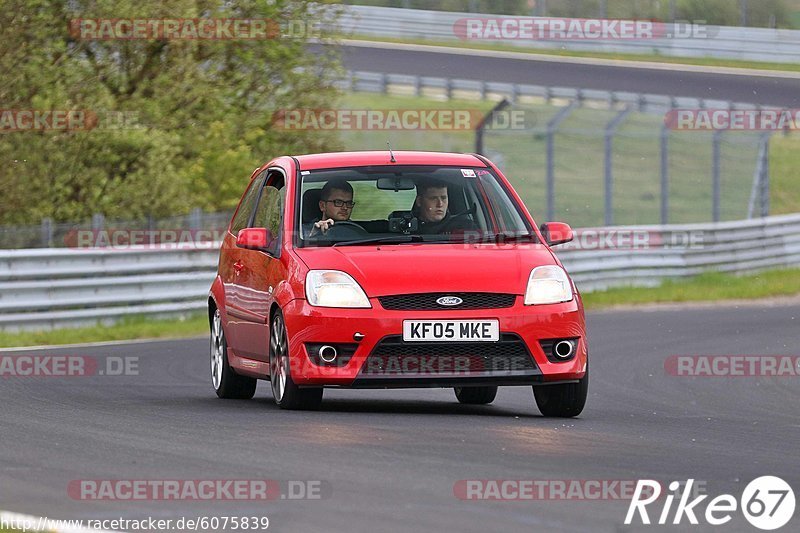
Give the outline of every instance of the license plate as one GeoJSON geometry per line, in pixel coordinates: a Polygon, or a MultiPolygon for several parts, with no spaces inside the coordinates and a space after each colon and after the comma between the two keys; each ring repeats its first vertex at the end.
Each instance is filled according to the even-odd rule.
{"type": "Polygon", "coordinates": [[[499,340],[499,320],[436,320],[428,321],[406,320],[403,323],[403,340],[407,342],[483,342],[499,340]]]}

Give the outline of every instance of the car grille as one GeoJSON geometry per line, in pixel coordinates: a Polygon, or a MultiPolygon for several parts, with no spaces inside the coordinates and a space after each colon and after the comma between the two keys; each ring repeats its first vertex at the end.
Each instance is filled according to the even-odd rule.
{"type": "Polygon", "coordinates": [[[420,293],[416,294],[397,295],[378,297],[381,304],[386,310],[452,310],[509,308],[514,305],[516,298],[515,294],[489,293],[420,293]],[[445,296],[461,298],[463,303],[453,306],[446,306],[438,304],[436,300],[445,296]]]}
{"type": "Polygon", "coordinates": [[[451,376],[510,376],[528,374],[538,369],[523,340],[514,334],[503,334],[499,342],[404,342],[401,336],[390,336],[379,342],[362,366],[361,375],[370,377],[381,376],[435,377],[444,375],[451,376]]]}

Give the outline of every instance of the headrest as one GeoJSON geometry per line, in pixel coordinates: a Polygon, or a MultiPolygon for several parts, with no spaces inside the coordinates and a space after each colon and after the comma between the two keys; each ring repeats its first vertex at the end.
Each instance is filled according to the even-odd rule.
{"type": "Polygon", "coordinates": [[[302,202],[302,220],[304,224],[313,221],[321,216],[321,212],[319,208],[319,202],[321,198],[322,189],[309,189],[303,193],[302,202]]]}

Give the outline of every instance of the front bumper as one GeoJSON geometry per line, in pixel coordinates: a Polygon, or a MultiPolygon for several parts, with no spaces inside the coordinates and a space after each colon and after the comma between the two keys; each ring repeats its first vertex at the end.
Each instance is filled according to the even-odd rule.
{"type": "Polygon", "coordinates": [[[394,311],[384,309],[375,297],[370,299],[372,309],[338,309],[314,307],[304,300],[293,300],[283,310],[290,346],[292,379],[300,386],[335,386],[361,388],[476,386],[481,385],[526,385],[574,381],[583,377],[586,369],[587,353],[584,315],[577,299],[566,303],[541,306],[524,306],[520,295],[512,307],[499,309],[427,311],[394,311]],[[402,342],[403,320],[495,319],[499,321],[501,338],[499,343],[406,343],[402,342]],[[539,341],[559,338],[578,338],[574,357],[564,362],[552,362],[545,354],[539,341]],[[347,359],[330,365],[309,354],[308,347],[322,344],[350,345],[356,348],[347,359]]]}

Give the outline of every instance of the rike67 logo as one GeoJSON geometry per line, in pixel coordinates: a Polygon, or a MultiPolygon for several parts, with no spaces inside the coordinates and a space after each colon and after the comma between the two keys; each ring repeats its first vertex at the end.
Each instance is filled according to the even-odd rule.
{"type": "MultiPolygon", "coordinates": [[[[739,509],[751,525],[762,530],[775,530],[787,524],[793,516],[796,502],[794,493],[790,485],[780,478],[773,476],[762,476],[750,482],[745,488],[739,500],[729,494],[723,494],[715,497],[705,504],[705,511],[701,512],[702,506],[708,495],[700,495],[691,500],[694,479],[690,479],[684,484],[674,480],[668,487],[670,492],[666,496],[660,513],[654,518],[659,525],[699,524],[698,516],[708,524],[716,527],[731,522],[739,509]],[[673,514],[672,505],[677,497],[678,501],[673,514]],[[685,486],[684,490],[679,493],[680,488],[685,486]]],[[[661,483],[653,480],[639,480],[625,519],[625,524],[630,525],[638,520],[643,524],[652,524],[647,507],[657,501],[662,495],[661,483]]]]}

